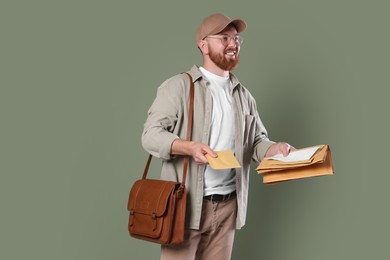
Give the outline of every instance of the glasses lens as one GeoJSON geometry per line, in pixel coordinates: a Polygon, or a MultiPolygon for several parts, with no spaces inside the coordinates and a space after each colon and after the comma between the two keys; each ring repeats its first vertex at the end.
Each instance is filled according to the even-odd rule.
{"type": "Polygon", "coordinates": [[[236,37],[234,38],[236,43],[240,45],[243,43],[243,39],[240,35],[236,35],[238,36],[234,36],[236,37]]]}
{"type": "Polygon", "coordinates": [[[221,39],[223,45],[228,45],[230,43],[231,37],[227,35],[223,35],[220,39],[221,39]]]}
{"type": "Polygon", "coordinates": [[[239,35],[235,35],[237,36],[224,36],[223,40],[225,45],[228,45],[231,41],[232,39],[237,45],[241,45],[243,41],[243,38],[239,35]]]}

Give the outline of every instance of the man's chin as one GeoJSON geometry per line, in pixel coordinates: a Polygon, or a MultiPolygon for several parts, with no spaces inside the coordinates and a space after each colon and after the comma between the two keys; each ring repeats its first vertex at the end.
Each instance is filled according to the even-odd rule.
{"type": "Polygon", "coordinates": [[[220,68],[225,71],[230,71],[236,69],[238,65],[239,61],[239,55],[227,55],[225,54],[224,56],[212,55],[211,53],[210,57],[213,62],[220,68]]]}
{"type": "Polygon", "coordinates": [[[238,60],[235,60],[235,61],[229,64],[226,64],[225,68],[227,68],[224,70],[231,71],[237,68],[239,64],[238,60]]]}

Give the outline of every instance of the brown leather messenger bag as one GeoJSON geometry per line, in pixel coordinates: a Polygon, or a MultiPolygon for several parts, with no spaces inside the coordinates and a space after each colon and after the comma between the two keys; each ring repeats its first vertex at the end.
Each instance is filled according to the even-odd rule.
{"type": "MultiPolygon", "coordinates": [[[[184,240],[184,233],[186,209],[186,200],[187,200],[185,183],[189,159],[188,155],[184,157],[183,174],[182,182],[178,182],[150,179],[146,179],[152,155],[149,155],[142,178],[134,183],[130,191],[128,203],[129,218],[128,225],[129,234],[135,238],[166,245],[173,245],[182,243],[184,240]]],[[[188,122],[186,140],[191,140],[192,125],[193,117],[194,95],[194,86],[192,77],[186,72],[190,79],[190,97],[188,117],[188,122]]]]}

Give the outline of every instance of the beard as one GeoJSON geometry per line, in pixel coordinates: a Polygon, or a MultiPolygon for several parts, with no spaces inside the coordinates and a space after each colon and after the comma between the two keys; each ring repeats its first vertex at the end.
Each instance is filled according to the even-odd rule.
{"type": "Polygon", "coordinates": [[[215,51],[212,49],[209,50],[209,56],[210,58],[217,66],[225,71],[230,71],[238,67],[240,57],[240,53],[238,49],[234,48],[230,48],[225,50],[224,49],[224,53],[219,53],[215,51]],[[231,51],[236,51],[235,58],[226,59],[225,53],[229,52],[231,51]]]}

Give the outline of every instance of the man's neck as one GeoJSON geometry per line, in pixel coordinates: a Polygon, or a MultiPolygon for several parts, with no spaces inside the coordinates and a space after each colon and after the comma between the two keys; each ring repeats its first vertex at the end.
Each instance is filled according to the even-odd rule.
{"type": "Polygon", "coordinates": [[[226,71],[220,68],[216,65],[214,63],[208,62],[204,62],[202,66],[203,68],[212,73],[219,76],[224,77],[228,77],[230,75],[229,71],[226,71]]]}

